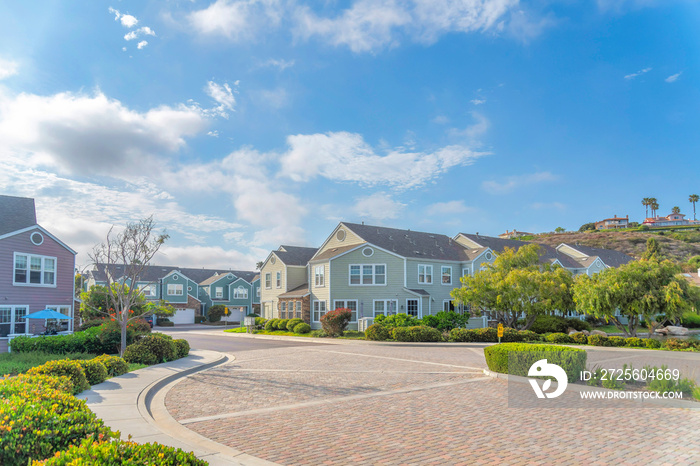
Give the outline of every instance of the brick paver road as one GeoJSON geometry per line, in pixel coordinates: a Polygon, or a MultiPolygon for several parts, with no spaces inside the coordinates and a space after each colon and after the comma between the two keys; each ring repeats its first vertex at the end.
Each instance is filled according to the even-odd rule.
{"type": "MultiPolygon", "coordinates": [[[[284,347],[240,352],[233,363],[184,379],[169,392],[165,403],[172,416],[188,428],[215,441],[279,464],[636,464],[700,465],[700,411],[656,406],[642,408],[638,403],[617,401],[614,408],[508,408],[508,383],[483,376],[484,359],[481,347],[429,346],[388,346],[359,344],[284,347]]],[[[511,390],[522,390],[522,397],[534,396],[529,385],[511,385],[511,390]]],[[[579,394],[568,391],[562,396],[574,401],[579,394]]]]}

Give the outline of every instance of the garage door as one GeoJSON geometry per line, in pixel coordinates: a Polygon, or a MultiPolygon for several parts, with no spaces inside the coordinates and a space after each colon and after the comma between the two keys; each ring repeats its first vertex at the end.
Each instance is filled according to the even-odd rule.
{"type": "Polygon", "coordinates": [[[242,322],[245,314],[246,307],[232,307],[228,309],[230,312],[229,316],[222,316],[222,321],[233,322],[242,322]]]}
{"type": "Polygon", "coordinates": [[[169,318],[174,324],[194,324],[195,310],[193,309],[178,309],[174,315],[169,318]]]}

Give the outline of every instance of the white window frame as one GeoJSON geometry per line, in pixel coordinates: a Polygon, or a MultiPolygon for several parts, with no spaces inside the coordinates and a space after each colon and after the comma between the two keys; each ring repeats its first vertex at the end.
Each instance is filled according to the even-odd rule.
{"type": "Polygon", "coordinates": [[[223,287],[215,287],[215,299],[223,299],[223,287]]]}
{"type": "Polygon", "coordinates": [[[442,309],[444,312],[448,312],[450,311],[450,307],[451,301],[450,299],[445,299],[447,300],[443,300],[443,305],[442,309]]]}
{"type": "Polygon", "coordinates": [[[169,296],[184,296],[184,288],[183,284],[178,284],[168,283],[166,289],[168,297],[169,296]],[[176,291],[179,290],[179,293],[176,291]]]}
{"type": "Polygon", "coordinates": [[[319,266],[315,266],[314,269],[314,273],[315,279],[314,283],[315,287],[325,287],[325,265],[321,265],[319,266]]]}
{"type": "Polygon", "coordinates": [[[385,263],[380,263],[376,264],[349,264],[348,269],[349,276],[348,277],[348,286],[387,286],[388,278],[388,271],[387,267],[385,263]],[[360,279],[360,283],[356,284],[352,283],[352,267],[359,267],[360,273],[359,275],[360,279]],[[364,283],[364,280],[367,275],[364,274],[365,267],[372,267],[372,271],[371,275],[372,279],[372,283],[364,283]],[[376,283],[377,275],[384,275],[384,283],[376,283]],[[376,269],[378,267],[384,267],[384,274],[377,274],[376,269]]]}
{"type": "Polygon", "coordinates": [[[271,272],[267,272],[265,275],[265,288],[268,289],[272,289],[272,277],[271,272]]]}
{"type": "Polygon", "coordinates": [[[234,299],[247,299],[248,297],[248,289],[240,285],[238,287],[234,289],[233,296],[234,299]]]}
{"type": "Polygon", "coordinates": [[[259,298],[260,298],[261,294],[261,288],[258,286],[256,289],[256,297],[259,298]]]}
{"type": "Polygon", "coordinates": [[[58,265],[57,257],[18,252],[14,252],[13,257],[13,270],[12,274],[13,286],[47,287],[56,288],[57,285],[58,265]],[[25,282],[16,282],[16,266],[17,256],[22,256],[26,257],[26,269],[19,269],[26,271],[26,275],[25,282]],[[30,283],[31,271],[31,262],[32,258],[37,258],[41,260],[40,283],[30,283]],[[49,272],[45,268],[46,259],[53,260],[54,265],[53,274],[53,283],[44,283],[45,279],[45,273],[49,272]]]}
{"type": "Polygon", "coordinates": [[[406,300],[405,309],[405,313],[409,315],[413,315],[409,313],[409,307],[408,302],[411,301],[415,301],[417,304],[416,310],[416,314],[414,317],[418,318],[422,318],[422,312],[421,307],[422,299],[418,298],[407,298],[406,300]]]}
{"type": "Polygon", "coordinates": [[[357,299],[351,299],[349,300],[334,300],[334,304],[333,309],[344,308],[348,308],[346,304],[351,302],[355,304],[355,309],[351,315],[351,322],[357,322],[357,317],[359,309],[359,303],[357,299]],[[342,302],[342,305],[337,304],[342,302]]]}
{"type": "MultiPolygon", "coordinates": [[[[72,307],[69,305],[48,305],[44,308],[50,309],[63,314],[69,317],[72,317],[72,307]],[[62,309],[68,311],[63,313],[62,309]]],[[[71,320],[67,320],[61,321],[67,323],[67,331],[73,331],[73,319],[69,319],[71,320]]]]}
{"type": "Polygon", "coordinates": [[[139,290],[143,295],[143,296],[147,298],[156,296],[155,291],[155,285],[151,284],[140,284],[142,285],[138,285],[139,290]],[[148,293],[145,293],[147,289],[148,293]]]}
{"type": "Polygon", "coordinates": [[[442,285],[451,286],[452,284],[452,267],[450,266],[441,266],[441,283],[442,285]],[[444,282],[444,279],[445,269],[449,269],[449,282],[444,282]]]}
{"type": "Polygon", "coordinates": [[[427,285],[433,284],[433,266],[425,264],[418,264],[418,274],[417,276],[418,284],[429,284],[427,285]],[[424,269],[423,277],[423,281],[421,281],[421,267],[425,268],[424,269]],[[430,277],[430,281],[425,281],[428,276],[430,277]]]}
{"type": "Polygon", "coordinates": [[[295,317],[297,318],[301,318],[302,316],[302,301],[298,300],[299,301],[295,301],[295,317]]]}
{"type": "Polygon", "coordinates": [[[320,323],[320,318],[327,313],[327,304],[325,300],[314,300],[312,306],[312,315],[311,317],[315,323],[320,323]],[[316,318],[318,312],[318,320],[316,318]]]}
{"type": "MultiPolygon", "coordinates": [[[[25,316],[30,313],[29,309],[30,309],[29,305],[0,305],[0,308],[9,308],[10,312],[10,330],[7,335],[17,334],[14,332],[16,323],[23,323],[17,321],[16,316],[16,308],[25,308],[25,316]]],[[[24,335],[28,334],[29,327],[29,323],[27,319],[19,319],[25,323],[25,332],[20,334],[24,335]]],[[[7,323],[3,321],[2,325],[6,325],[7,323]]],[[[1,338],[9,338],[7,337],[0,337],[1,338]]]]}
{"type": "Polygon", "coordinates": [[[462,271],[462,276],[470,276],[471,273],[470,268],[463,268],[462,271]]]}
{"type": "Polygon", "coordinates": [[[277,271],[276,274],[276,288],[281,288],[281,271],[277,271]]]}
{"type": "Polygon", "coordinates": [[[392,314],[398,313],[398,299],[374,299],[372,306],[372,315],[375,319],[377,317],[376,306],[376,302],[383,302],[383,312],[380,314],[388,315],[389,309],[388,303],[393,303],[392,314]]]}

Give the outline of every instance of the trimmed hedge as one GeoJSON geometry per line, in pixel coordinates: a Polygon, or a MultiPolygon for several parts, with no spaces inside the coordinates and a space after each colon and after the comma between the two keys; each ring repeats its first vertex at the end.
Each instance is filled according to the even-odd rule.
{"type": "Polygon", "coordinates": [[[73,385],[72,393],[75,394],[79,393],[90,388],[84,369],[79,361],[67,360],[63,360],[49,361],[42,365],[32,368],[27,371],[27,375],[35,375],[64,376],[70,378],[73,385]]]}
{"type": "Polygon", "coordinates": [[[82,352],[97,354],[105,353],[109,353],[110,349],[105,350],[105,348],[99,337],[101,332],[101,327],[93,327],[83,331],[74,333],[70,335],[44,336],[32,338],[28,336],[20,336],[12,339],[10,343],[11,350],[14,352],[32,352],[39,351],[54,354],[60,354],[82,352]]]}
{"type": "Polygon", "coordinates": [[[206,321],[206,317],[205,317],[201,315],[196,315],[194,319],[194,323],[196,324],[200,324],[206,321]]]}
{"type": "Polygon", "coordinates": [[[435,342],[442,341],[442,333],[437,329],[431,327],[420,325],[422,326],[404,327],[396,327],[391,330],[392,338],[397,341],[408,342],[435,342]]]}
{"type": "Polygon", "coordinates": [[[105,381],[108,376],[108,372],[105,365],[100,361],[96,359],[92,359],[90,360],[79,360],[78,362],[83,368],[89,385],[96,385],[101,383],[105,381]]]}
{"type": "Polygon", "coordinates": [[[504,343],[497,345],[490,346],[484,349],[485,359],[490,370],[497,372],[521,376],[527,376],[530,367],[545,354],[548,363],[559,365],[567,374],[568,382],[575,382],[586,367],[586,353],[584,349],[550,345],[541,345],[517,343],[504,343]],[[513,354],[510,360],[513,364],[509,364],[509,354],[513,354]]]}
{"type": "Polygon", "coordinates": [[[177,359],[177,352],[176,345],[170,336],[158,333],[154,333],[127,347],[123,357],[127,362],[151,365],[174,360],[177,359]]]}
{"type": "Polygon", "coordinates": [[[289,321],[289,319],[278,319],[274,325],[275,330],[279,330],[286,331],[287,329],[287,325],[289,321]]]}
{"type": "Polygon", "coordinates": [[[276,324],[279,319],[275,318],[274,318],[267,320],[264,325],[264,330],[268,331],[272,331],[276,329],[276,324]]]}
{"type": "Polygon", "coordinates": [[[139,444],[134,442],[118,440],[98,443],[94,442],[90,439],[85,439],[78,445],[73,445],[65,451],[58,453],[52,457],[42,461],[34,461],[31,466],[61,466],[89,464],[110,465],[163,465],[204,466],[208,464],[206,461],[198,459],[194,453],[156,443],[139,444]]]}
{"type": "MultiPolygon", "coordinates": [[[[497,328],[464,329],[462,328],[455,328],[449,333],[449,342],[498,342],[497,328]]],[[[542,336],[528,330],[517,330],[510,328],[504,328],[504,334],[500,341],[505,342],[533,342],[542,341],[542,336]]]]}
{"type": "Polygon", "coordinates": [[[390,339],[390,330],[387,328],[379,324],[373,324],[366,329],[365,334],[366,339],[371,340],[378,341],[382,341],[390,339]]]}
{"type": "Polygon", "coordinates": [[[625,338],[624,338],[620,336],[610,336],[609,338],[608,336],[608,341],[611,346],[618,347],[625,346],[626,342],[625,338]]]}
{"type": "Polygon", "coordinates": [[[570,343],[574,343],[574,340],[568,335],[564,333],[553,333],[546,335],[545,340],[548,342],[563,344],[570,343]]]}
{"type": "Polygon", "coordinates": [[[588,343],[589,345],[598,346],[612,346],[610,342],[609,341],[608,337],[600,335],[590,335],[588,338],[588,343]]]}
{"type": "Polygon", "coordinates": [[[120,357],[103,354],[93,359],[99,361],[104,365],[107,371],[109,377],[113,377],[125,374],[129,371],[129,366],[127,362],[120,357]]]}
{"type": "Polygon", "coordinates": [[[630,347],[634,347],[638,348],[645,347],[645,343],[643,339],[636,337],[630,337],[625,339],[625,344],[624,346],[630,347]]]}
{"type": "Polygon", "coordinates": [[[81,440],[87,438],[90,443],[103,438],[110,438],[116,435],[89,409],[84,401],[77,399],[70,394],[72,385],[68,377],[50,377],[43,375],[21,375],[16,377],[0,380],[0,435],[2,448],[0,448],[0,464],[7,466],[27,465],[30,459],[47,458],[81,440]]]}
{"type": "Polygon", "coordinates": [[[301,323],[305,322],[302,319],[298,318],[292,318],[294,319],[289,319],[286,325],[286,330],[291,331],[293,332],[295,327],[300,323],[301,323]]]}
{"type": "Polygon", "coordinates": [[[190,346],[187,340],[183,339],[177,339],[173,341],[176,347],[176,358],[179,359],[189,356],[190,346]]]}
{"type": "Polygon", "coordinates": [[[582,332],[578,332],[568,336],[572,339],[574,343],[583,345],[587,345],[588,343],[588,336],[582,332]]]}
{"type": "Polygon", "coordinates": [[[299,334],[305,334],[310,333],[311,329],[310,325],[304,322],[300,322],[302,323],[298,323],[293,329],[293,332],[299,334]]]}

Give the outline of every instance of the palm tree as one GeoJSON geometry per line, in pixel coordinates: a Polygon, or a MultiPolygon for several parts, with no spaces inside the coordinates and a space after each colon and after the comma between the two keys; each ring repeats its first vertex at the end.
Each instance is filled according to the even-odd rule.
{"type": "Polygon", "coordinates": [[[679,206],[674,206],[672,209],[672,213],[675,214],[680,214],[680,210],[681,211],[679,206]]]}
{"type": "Polygon", "coordinates": [[[691,194],[689,197],[689,202],[691,202],[693,206],[693,212],[694,220],[696,220],[696,216],[695,205],[696,202],[700,201],[700,196],[697,195],[699,194],[691,194]]]}
{"type": "Polygon", "coordinates": [[[658,203],[656,198],[650,198],[651,202],[650,205],[652,212],[652,216],[655,217],[657,216],[657,211],[659,208],[659,203],[658,203]]]}
{"type": "Polygon", "coordinates": [[[651,203],[651,198],[650,198],[647,197],[642,199],[642,205],[646,207],[645,214],[645,218],[648,218],[648,209],[651,203]]]}

